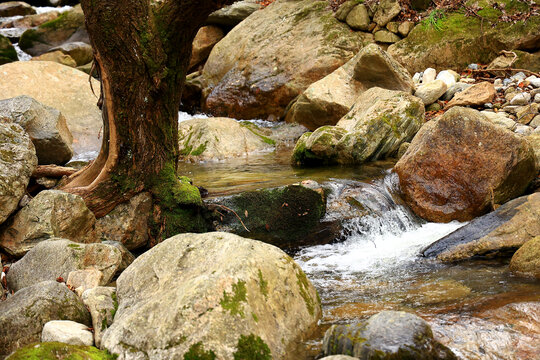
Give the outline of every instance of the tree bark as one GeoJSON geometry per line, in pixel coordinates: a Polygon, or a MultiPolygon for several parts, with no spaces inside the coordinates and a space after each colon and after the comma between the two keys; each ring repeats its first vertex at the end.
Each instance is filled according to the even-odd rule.
{"type": "Polygon", "coordinates": [[[63,190],[83,197],[88,207],[99,217],[104,216],[116,206],[142,191],[151,191],[154,201],[154,238],[162,238],[184,231],[204,231],[203,223],[197,212],[202,202],[197,189],[176,175],[178,156],[178,112],[183,85],[191,54],[192,41],[209,14],[228,1],[206,0],[82,0],[81,4],[85,15],[87,29],[94,51],[94,62],[100,76],[104,136],[101,150],[96,160],[80,171],[71,176],[63,186],[63,190]]]}

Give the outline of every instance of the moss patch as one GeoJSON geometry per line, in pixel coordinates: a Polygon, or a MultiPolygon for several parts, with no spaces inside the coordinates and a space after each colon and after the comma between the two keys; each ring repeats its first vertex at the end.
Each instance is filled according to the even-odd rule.
{"type": "Polygon", "coordinates": [[[215,353],[211,350],[205,350],[203,345],[200,341],[190,347],[188,352],[184,354],[183,359],[186,360],[212,360],[216,359],[216,357],[215,353]]]}
{"type": "Polygon", "coordinates": [[[100,350],[94,347],[86,346],[78,346],[55,342],[44,342],[46,343],[32,344],[18,350],[9,357],[10,360],[113,360],[117,358],[117,355],[112,355],[106,351],[100,350]]]}
{"type": "Polygon", "coordinates": [[[259,269],[258,271],[259,285],[261,293],[263,294],[266,299],[268,296],[268,283],[264,278],[261,270],[259,269]]]}
{"type": "Polygon", "coordinates": [[[231,295],[224,291],[223,293],[223,297],[220,302],[222,308],[229,311],[231,315],[239,315],[244,318],[243,306],[242,302],[247,302],[247,292],[246,285],[245,281],[239,280],[237,283],[232,285],[232,289],[233,291],[231,295]]]}
{"type": "Polygon", "coordinates": [[[253,334],[247,336],[241,335],[238,341],[237,350],[233,354],[234,360],[271,360],[272,358],[270,349],[268,346],[260,337],[253,334]]]}

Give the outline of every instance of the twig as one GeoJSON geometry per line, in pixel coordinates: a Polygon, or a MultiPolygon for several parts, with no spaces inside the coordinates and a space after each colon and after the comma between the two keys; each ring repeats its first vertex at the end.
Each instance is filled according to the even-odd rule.
{"type": "Polygon", "coordinates": [[[238,219],[244,228],[247,232],[251,232],[250,231],[245,225],[238,214],[232,209],[220,204],[217,204],[213,203],[215,204],[210,204],[209,207],[212,206],[218,206],[228,211],[233,213],[238,219]]]}
{"type": "Polygon", "coordinates": [[[521,72],[540,77],[540,74],[529,70],[524,69],[506,68],[494,68],[492,69],[485,69],[469,70],[472,72],[508,72],[506,71],[515,72],[521,72]]]}

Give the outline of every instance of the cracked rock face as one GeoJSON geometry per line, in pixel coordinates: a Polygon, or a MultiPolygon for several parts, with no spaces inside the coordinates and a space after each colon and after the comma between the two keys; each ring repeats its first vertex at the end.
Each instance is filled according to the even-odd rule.
{"type": "Polygon", "coordinates": [[[37,165],[37,159],[34,146],[22,127],[16,124],[8,123],[0,123],[0,223],[3,223],[13,211],[15,211],[21,198],[23,197],[31,175],[37,165]]]}

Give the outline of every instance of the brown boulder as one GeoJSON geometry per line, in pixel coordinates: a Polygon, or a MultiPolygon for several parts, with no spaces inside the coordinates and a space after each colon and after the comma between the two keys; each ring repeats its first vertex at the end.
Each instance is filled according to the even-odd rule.
{"type": "Polygon", "coordinates": [[[190,61],[189,68],[192,69],[196,66],[204,62],[208,57],[213,47],[224,37],[224,33],[222,29],[216,26],[210,26],[212,25],[200,28],[193,42],[192,47],[192,53],[190,61]]]}
{"type": "Polygon", "coordinates": [[[418,133],[405,154],[394,167],[399,176],[401,189],[406,201],[416,214],[430,221],[445,222],[454,220],[467,221],[485,213],[491,209],[494,204],[504,203],[522,194],[537,174],[534,152],[527,140],[509,131],[491,123],[486,117],[476,110],[458,107],[454,107],[448,111],[439,119],[426,123],[418,133]]]}
{"type": "Polygon", "coordinates": [[[494,85],[488,82],[481,82],[483,83],[476,84],[469,88],[463,91],[456,94],[451,101],[447,104],[447,108],[455,106],[482,106],[486,103],[490,103],[496,95],[494,85]]]}
{"type": "Polygon", "coordinates": [[[530,276],[535,278],[540,279],[540,236],[535,237],[535,238],[528,241],[514,254],[510,263],[510,269],[520,275],[530,276]]]}
{"type": "Polygon", "coordinates": [[[205,110],[215,116],[224,116],[245,119],[276,117],[282,117],[288,104],[311,84],[327,75],[348,61],[362,46],[361,33],[355,33],[346,25],[335,19],[326,1],[301,0],[303,1],[276,1],[260,11],[256,11],[227,34],[213,49],[204,67],[203,74],[207,85],[204,91],[206,97],[205,110]]]}

